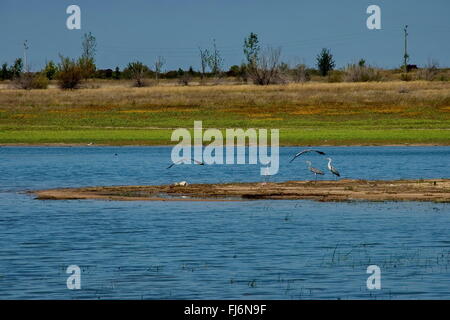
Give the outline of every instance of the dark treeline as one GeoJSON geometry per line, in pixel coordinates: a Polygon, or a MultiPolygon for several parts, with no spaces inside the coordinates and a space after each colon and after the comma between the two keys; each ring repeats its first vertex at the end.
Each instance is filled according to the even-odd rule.
{"type": "MultiPolygon", "coordinates": [[[[201,83],[206,80],[211,79],[218,80],[225,77],[231,77],[241,82],[260,85],[281,84],[293,82],[308,82],[313,77],[325,78],[329,82],[339,82],[343,81],[354,82],[381,81],[386,80],[387,71],[366,64],[365,59],[360,59],[358,63],[352,63],[339,70],[335,70],[335,61],[331,50],[324,48],[317,54],[315,67],[309,67],[304,64],[289,65],[281,60],[281,48],[268,47],[261,48],[258,37],[254,32],[244,39],[243,48],[244,61],[239,65],[234,65],[225,71],[223,67],[224,61],[214,39],[210,48],[198,48],[199,54],[200,70],[195,70],[192,66],[186,70],[181,69],[164,71],[165,59],[159,55],[152,64],[146,64],[140,61],[130,62],[123,70],[118,67],[105,69],[97,69],[95,59],[97,42],[92,33],[83,34],[81,57],[74,59],[60,55],[60,62],[48,61],[43,69],[37,72],[29,72],[29,66],[24,65],[23,60],[19,57],[11,66],[4,62],[0,69],[0,80],[12,80],[16,88],[29,89],[46,89],[50,80],[56,80],[61,89],[76,89],[83,80],[94,79],[109,79],[113,80],[130,79],[136,87],[148,86],[150,82],[155,85],[162,79],[177,79],[180,85],[187,85],[194,79],[199,79],[201,83]]],[[[416,65],[405,65],[393,71],[401,73],[400,79],[405,81],[414,80],[436,80],[440,72],[436,61],[431,61],[419,71],[416,65]],[[418,71],[413,78],[409,73],[413,70],[418,71]]],[[[447,74],[441,74],[439,80],[447,80],[447,74]]]]}

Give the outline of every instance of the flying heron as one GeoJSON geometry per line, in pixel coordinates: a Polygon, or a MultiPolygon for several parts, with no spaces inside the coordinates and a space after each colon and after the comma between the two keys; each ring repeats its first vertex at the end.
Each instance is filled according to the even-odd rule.
{"type": "Polygon", "coordinates": [[[318,173],[320,175],[324,175],[324,172],[316,168],[312,167],[312,165],[311,161],[306,161],[307,165],[308,163],[308,168],[313,174],[314,172],[315,177],[315,181],[317,181],[317,177],[318,173]]]}
{"type": "Polygon", "coordinates": [[[306,153],[314,152],[319,154],[321,155],[325,155],[325,153],[321,151],[317,150],[309,149],[305,149],[307,150],[303,150],[295,155],[290,161],[290,163],[292,162],[298,157],[306,153]]]}
{"type": "Polygon", "coordinates": [[[339,172],[331,163],[332,163],[332,159],[331,158],[327,158],[328,162],[328,166],[327,166],[329,171],[334,175],[336,176],[336,181],[338,176],[339,177],[340,177],[340,173],[339,172]]]}
{"type": "Polygon", "coordinates": [[[200,165],[204,165],[204,162],[195,160],[196,159],[190,158],[192,159],[185,158],[183,159],[181,159],[175,162],[174,162],[168,167],[166,168],[169,169],[173,167],[173,166],[178,164],[188,162],[186,161],[192,160],[195,164],[200,165]]]}

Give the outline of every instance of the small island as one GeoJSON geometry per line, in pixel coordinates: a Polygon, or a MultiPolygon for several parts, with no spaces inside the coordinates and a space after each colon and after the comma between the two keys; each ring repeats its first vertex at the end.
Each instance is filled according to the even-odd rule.
{"type": "Polygon", "coordinates": [[[123,201],[235,201],[258,200],[312,200],[325,202],[342,201],[416,201],[439,202],[450,202],[450,179],[406,180],[376,181],[343,179],[338,181],[296,181],[261,183],[256,182],[251,183],[202,184],[138,186],[106,186],[75,188],[66,188],[32,191],[36,198],[40,200],[70,200],[89,199],[123,201]]]}

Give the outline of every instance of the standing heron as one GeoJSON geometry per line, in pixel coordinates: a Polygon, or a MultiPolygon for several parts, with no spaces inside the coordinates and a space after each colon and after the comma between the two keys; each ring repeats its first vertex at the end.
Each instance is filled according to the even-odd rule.
{"type": "Polygon", "coordinates": [[[336,181],[338,176],[339,177],[340,177],[340,173],[339,172],[331,163],[332,163],[332,159],[331,158],[327,158],[328,162],[328,166],[327,166],[329,171],[334,175],[335,175],[336,181]]]}
{"type": "Polygon", "coordinates": [[[321,151],[317,150],[309,149],[305,149],[307,150],[303,150],[295,155],[290,161],[290,163],[292,162],[298,157],[306,153],[314,152],[319,154],[321,155],[325,155],[325,153],[321,151]]]}
{"type": "Polygon", "coordinates": [[[306,161],[307,165],[308,163],[308,168],[313,174],[314,172],[315,178],[315,183],[317,180],[317,175],[324,175],[324,172],[316,168],[312,167],[312,165],[311,161],[306,161]]]}

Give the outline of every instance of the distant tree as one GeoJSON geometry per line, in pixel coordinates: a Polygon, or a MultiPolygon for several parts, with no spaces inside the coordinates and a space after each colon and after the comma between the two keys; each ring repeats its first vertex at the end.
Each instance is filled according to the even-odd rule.
{"type": "Polygon", "coordinates": [[[358,63],[358,64],[360,67],[364,67],[366,65],[366,61],[364,59],[360,59],[358,63]]]}
{"type": "Polygon", "coordinates": [[[142,62],[136,61],[128,64],[127,69],[126,71],[129,72],[130,76],[134,81],[134,85],[137,87],[142,87],[146,86],[145,78],[145,74],[148,70],[148,67],[143,64],[142,62]]]}
{"type": "Polygon", "coordinates": [[[164,75],[165,78],[170,79],[175,79],[179,76],[178,71],[174,70],[169,70],[171,71],[167,71],[164,75]]]}
{"type": "Polygon", "coordinates": [[[42,71],[45,76],[46,76],[48,80],[50,80],[54,79],[56,74],[58,70],[57,65],[51,60],[47,62],[46,65],[42,71]]]}
{"type": "Polygon", "coordinates": [[[249,36],[245,39],[244,38],[244,43],[243,48],[245,57],[247,61],[248,66],[251,68],[255,67],[258,60],[258,58],[260,51],[259,40],[257,34],[251,32],[249,36]]]}
{"type": "Polygon", "coordinates": [[[239,77],[241,72],[241,67],[237,65],[233,65],[233,67],[232,65],[227,73],[227,76],[234,77],[239,77]]]}
{"type": "Polygon", "coordinates": [[[333,70],[335,66],[335,63],[333,57],[329,49],[323,48],[321,52],[316,58],[317,62],[317,66],[319,71],[322,76],[327,76],[329,72],[333,70]]]}
{"type": "Polygon", "coordinates": [[[111,79],[113,75],[113,70],[108,68],[109,69],[100,69],[96,71],[95,76],[96,78],[105,79],[111,79]]]}
{"type": "Polygon", "coordinates": [[[9,68],[7,63],[3,63],[1,68],[0,71],[0,80],[6,80],[11,79],[10,72],[9,68]]]}
{"type": "Polygon", "coordinates": [[[83,35],[82,46],[82,54],[78,62],[82,70],[83,78],[87,79],[93,76],[96,70],[95,59],[96,49],[97,45],[96,38],[90,32],[83,35]]]}
{"type": "Polygon", "coordinates": [[[281,83],[285,82],[282,76],[282,64],[280,63],[281,49],[277,48],[268,47],[259,55],[257,60],[255,66],[249,68],[247,71],[249,78],[252,79],[253,83],[259,85],[267,85],[281,83]]]}
{"type": "Polygon", "coordinates": [[[294,68],[293,73],[294,77],[294,81],[297,82],[303,83],[311,80],[311,76],[305,64],[299,64],[294,68]]]}
{"type": "Polygon", "coordinates": [[[155,61],[154,65],[155,69],[155,78],[157,82],[158,80],[159,75],[162,71],[162,69],[165,63],[165,61],[164,57],[160,56],[158,56],[155,61]]]}
{"type": "Polygon", "coordinates": [[[192,78],[192,75],[190,71],[186,72],[183,69],[179,68],[177,72],[178,83],[181,85],[188,86],[192,78]]]}
{"type": "Polygon", "coordinates": [[[120,74],[120,70],[118,66],[115,69],[115,70],[112,77],[114,78],[112,79],[119,80],[121,76],[120,74]]]}
{"type": "Polygon", "coordinates": [[[82,53],[81,57],[85,58],[90,59],[95,63],[95,59],[97,44],[96,38],[93,36],[91,32],[83,34],[82,47],[82,53]]]}
{"type": "Polygon", "coordinates": [[[208,63],[210,55],[208,49],[203,49],[199,48],[201,63],[201,77],[203,80],[206,74],[206,70],[208,66],[208,63]]]}
{"type": "Polygon", "coordinates": [[[23,71],[23,62],[21,58],[17,58],[14,63],[11,67],[10,70],[10,74],[11,78],[13,78],[20,77],[20,76],[23,71]]]}
{"type": "Polygon", "coordinates": [[[212,74],[216,76],[219,75],[222,71],[223,59],[221,56],[220,52],[217,47],[215,39],[213,41],[213,48],[211,53],[208,58],[208,64],[212,74]]]}

